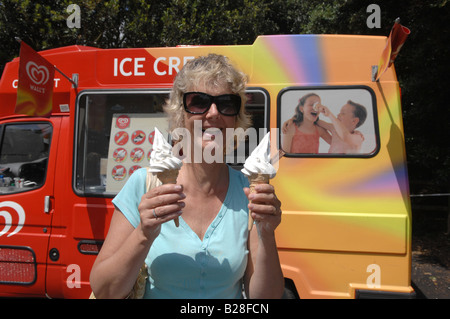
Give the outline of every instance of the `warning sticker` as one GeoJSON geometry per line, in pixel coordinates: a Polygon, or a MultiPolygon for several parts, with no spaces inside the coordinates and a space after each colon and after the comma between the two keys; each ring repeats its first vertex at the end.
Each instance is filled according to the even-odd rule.
{"type": "Polygon", "coordinates": [[[168,135],[168,124],[166,116],[162,113],[140,114],[127,113],[129,114],[114,114],[112,120],[107,166],[105,171],[106,175],[106,192],[117,192],[121,189],[133,172],[142,167],[148,167],[149,156],[152,150],[155,126],[159,129],[167,139],[168,135]]]}

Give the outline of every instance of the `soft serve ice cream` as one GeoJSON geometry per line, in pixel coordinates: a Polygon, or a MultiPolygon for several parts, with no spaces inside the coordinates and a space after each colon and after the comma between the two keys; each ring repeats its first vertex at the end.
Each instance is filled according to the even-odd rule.
{"type": "MultiPolygon", "coordinates": [[[[151,173],[156,174],[159,180],[164,184],[176,183],[179,171],[182,165],[182,161],[177,157],[173,155],[172,151],[172,147],[165,139],[161,132],[155,127],[155,130],[153,143],[153,147],[152,151],[150,155],[149,170],[151,173]]],[[[179,226],[178,216],[174,221],[177,227],[179,226]]]]}
{"type": "MultiPolygon", "coordinates": [[[[241,170],[244,175],[246,175],[249,180],[250,186],[250,193],[255,193],[255,186],[258,184],[269,183],[269,179],[274,178],[276,174],[276,170],[270,161],[270,132],[265,135],[261,141],[251,154],[246,160],[244,164],[244,168],[241,170]]],[[[251,230],[253,225],[253,219],[251,216],[251,211],[249,211],[249,216],[248,229],[251,230]]]]}

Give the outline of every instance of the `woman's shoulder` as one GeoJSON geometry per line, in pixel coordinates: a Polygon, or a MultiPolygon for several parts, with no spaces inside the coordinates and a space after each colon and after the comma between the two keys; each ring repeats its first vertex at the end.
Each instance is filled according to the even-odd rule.
{"type": "Polygon", "coordinates": [[[140,168],[132,173],[129,177],[125,184],[120,191],[118,195],[120,194],[121,195],[131,193],[140,193],[145,192],[145,187],[147,172],[147,168],[140,168]]]}
{"type": "Polygon", "coordinates": [[[233,168],[229,165],[230,178],[230,182],[237,185],[234,186],[237,186],[248,187],[249,183],[247,177],[238,169],[233,168]]]}

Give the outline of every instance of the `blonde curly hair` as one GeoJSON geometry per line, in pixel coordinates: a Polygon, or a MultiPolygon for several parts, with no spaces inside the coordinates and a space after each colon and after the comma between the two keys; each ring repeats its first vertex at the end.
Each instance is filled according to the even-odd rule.
{"type": "Polygon", "coordinates": [[[189,61],[181,70],[174,79],[172,91],[164,107],[165,112],[169,115],[169,129],[172,131],[177,128],[185,128],[184,117],[183,94],[193,89],[202,85],[209,87],[216,87],[227,84],[232,92],[241,96],[241,107],[235,123],[235,128],[242,128],[245,130],[251,126],[251,116],[245,110],[246,96],[245,91],[248,78],[244,73],[236,69],[228,58],[222,55],[214,54],[210,54],[206,56],[201,56],[189,61]]]}

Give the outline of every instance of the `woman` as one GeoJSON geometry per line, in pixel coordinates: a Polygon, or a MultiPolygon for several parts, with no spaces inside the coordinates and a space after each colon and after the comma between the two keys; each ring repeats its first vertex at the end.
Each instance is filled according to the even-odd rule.
{"type": "Polygon", "coordinates": [[[317,121],[319,117],[319,111],[313,106],[316,104],[320,104],[320,97],[314,93],[309,93],[299,99],[299,103],[295,109],[295,113],[294,117],[285,122],[282,127],[282,132],[284,133],[282,143],[283,150],[289,153],[306,153],[317,154],[319,151],[319,142],[321,136],[329,145],[331,141],[331,135],[323,128],[317,125],[317,121]]]}
{"type": "MultiPolygon", "coordinates": [[[[115,208],[108,235],[91,271],[91,286],[97,298],[125,298],[131,291],[141,265],[147,263],[149,275],[145,298],[241,298],[242,279],[248,298],[278,298],[282,295],[284,284],[273,232],[281,220],[280,204],[271,185],[259,185],[255,194],[249,195],[248,182],[241,172],[232,169],[223,162],[195,161],[193,153],[184,159],[176,184],[161,185],[145,193],[145,169],[135,172],[114,200],[115,208]],[[249,233],[247,227],[249,208],[257,224],[249,233]],[[179,216],[180,224],[178,228],[170,221],[179,216]]],[[[246,76],[234,68],[225,56],[212,54],[189,61],[176,77],[166,110],[168,114],[172,130],[178,127],[186,128],[191,133],[191,149],[201,146],[201,150],[226,141],[225,128],[248,127],[249,120],[244,111],[246,76]],[[194,122],[202,124],[203,135],[194,134],[194,122]]]]}

